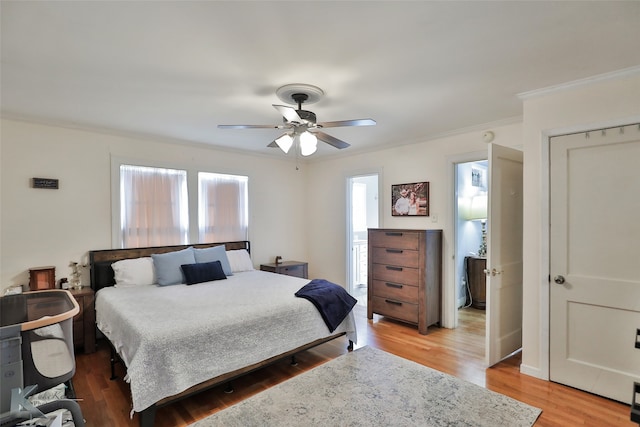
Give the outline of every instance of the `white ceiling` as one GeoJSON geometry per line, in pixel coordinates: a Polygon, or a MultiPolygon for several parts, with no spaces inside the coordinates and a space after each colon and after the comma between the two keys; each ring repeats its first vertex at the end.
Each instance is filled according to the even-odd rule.
{"type": "Polygon", "coordinates": [[[343,152],[322,143],[316,157],[423,141],[461,129],[472,129],[522,116],[522,103],[517,94],[640,65],[640,1],[558,2],[289,1],[232,2],[212,1],[105,1],[1,1],[1,108],[5,116],[195,142],[283,156],[279,150],[265,146],[281,133],[276,130],[219,130],[217,124],[280,124],[281,118],[271,104],[282,104],[275,94],[277,88],[288,83],[308,83],[324,89],[325,97],[309,107],[321,121],[374,118],[378,126],[326,129],[327,133],[353,144],[343,152]]]}

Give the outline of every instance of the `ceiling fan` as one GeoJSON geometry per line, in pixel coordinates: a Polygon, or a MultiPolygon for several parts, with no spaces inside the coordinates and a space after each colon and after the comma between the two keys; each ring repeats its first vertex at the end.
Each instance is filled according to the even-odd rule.
{"type": "Polygon", "coordinates": [[[278,147],[286,154],[296,141],[300,149],[300,155],[307,156],[313,154],[317,149],[317,139],[339,149],[350,147],[348,143],[325,133],[320,129],[334,127],[357,126],[364,126],[375,125],[376,121],[369,119],[360,119],[324,122],[317,122],[315,113],[302,109],[302,103],[310,104],[318,101],[325,93],[319,88],[311,85],[301,84],[290,84],[279,88],[276,93],[282,101],[293,104],[297,104],[297,109],[288,106],[272,104],[274,108],[283,116],[283,124],[273,125],[217,125],[222,129],[254,129],[265,128],[285,130],[285,133],[270,143],[267,147],[278,147]]]}

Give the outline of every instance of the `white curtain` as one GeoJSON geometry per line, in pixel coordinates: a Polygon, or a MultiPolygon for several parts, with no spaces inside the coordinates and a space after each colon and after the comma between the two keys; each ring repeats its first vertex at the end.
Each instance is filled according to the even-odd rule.
{"type": "Polygon", "coordinates": [[[121,226],[122,237],[121,244],[122,248],[184,244],[188,244],[188,210],[187,177],[187,171],[127,165],[121,165],[120,170],[121,226]]]}
{"type": "Polygon", "coordinates": [[[201,172],[198,176],[199,188],[199,242],[215,242],[248,240],[248,177],[244,176],[227,175],[201,172]]]}

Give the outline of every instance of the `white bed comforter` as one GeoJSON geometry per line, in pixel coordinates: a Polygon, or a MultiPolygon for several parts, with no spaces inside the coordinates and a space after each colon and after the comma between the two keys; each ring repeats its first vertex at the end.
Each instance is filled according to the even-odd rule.
{"type": "MultiPolygon", "coordinates": [[[[220,375],[267,359],[316,340],[331,335],[316,308],[307,300],[295,297],[294,293],[309,280],[255,270],[235,274],[223,280],[192,285],[178,285],[162,287],[151,285],[122,288],[109,287],[98,291],[96,298],[96,320],[99,328],[111,342],[127,366],[126,380],[130,383],[134,411],[140,412],[163,398],[175,395],[195,385],[220,375]]],[[[351,312],[334,333],[346,332],[349,339],[356,343],[355,321],[351,312]]]]}

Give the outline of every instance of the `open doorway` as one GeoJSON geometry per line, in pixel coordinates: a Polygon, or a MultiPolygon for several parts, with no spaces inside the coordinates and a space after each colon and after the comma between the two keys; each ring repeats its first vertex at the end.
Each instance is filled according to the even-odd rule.
{"type": "Polygon", "coordinates": [[[453,276],[448,288],[450,319],[452,327],[460,326],[463,310],[474,310],[484,317],[485,355],[486,365],[491,366],[518,350],[522,343],[522,216],[523,206],[522,199],[523,153],[519,150],[489,143],[487,153],[472,153],[452,159],[453,185],[451,193],[454,214],[453,218],[455,238],[453,276]],[[475,276],[465,264],[470,257],[485,263],[486,267],[479,266],[475,276]],[[480,302],[485,298],[485,310],[473,307],[473,302],[480,302]],[[486,248],[486,257],[481,256],[486,248]],[[487,205],[485,214],[484,199],[487,205]]]}
{"type": "Polygon", "coordinates": [[[377,228],[379,224],[379,200],[378,173],[353,176],[348,178],[348,231],[347,235],[348,245],[348,277],[349,291],[358,301],[358,305],[367,306],[367,282],[368,228],[377,228]]]}
{"type": "Polygon", "coordinates": [[[488,202],[488,160],[478,160],[455,164],[455,184],[457,204],[455,223],[456,228],[455,257],[455,293],[458,323],[458,327],[467,327],[464,322],[472,322],[478,326],[484,327],[486,308],[486,280],[485,276],[487,248],[486,229],[488,202]]]}

